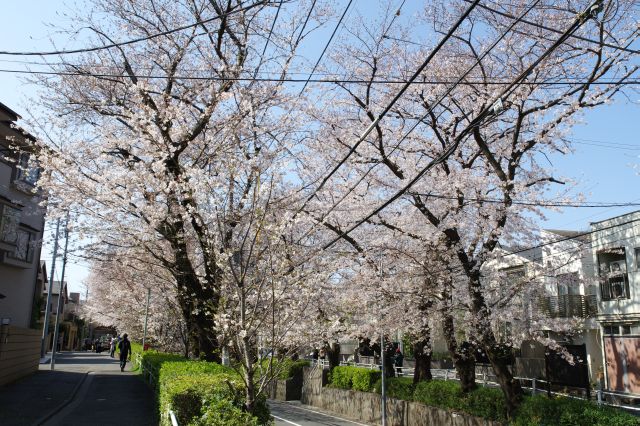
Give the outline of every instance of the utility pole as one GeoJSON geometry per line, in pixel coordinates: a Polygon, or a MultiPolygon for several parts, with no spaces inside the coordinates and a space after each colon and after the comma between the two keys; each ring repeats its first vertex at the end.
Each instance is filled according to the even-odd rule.
{"type": "Polygon", "coordinates": [[[63,255],[63,262],[60,282],[58,303],[54,333],[53,345],[50,369],[53,370],[55,369],[55,363],[56,353],[59,331],[59,325],[61,313],[61,309],[63,306],[63,288],[65,276],[65,272],[67,260],[67,256],[69,235],[69,213],[67,216],[65,227],[65,243],[63,255]]]}
{"type": "Polygon", "coordinates": [[[147,296],[145,312],[144,328],[143,333],[143,337],[142,341],[143,351],[145,350],[145,345],[147,332],[148,316],[149,307],[151,290],[150,288],[151,287],[147,288],[147,296]]]}
{"type": "Polygon", "coordinates": [[[57,254],[58,246],[59,229],[60,225],[60,218],[57,219],[55,236],[54,240],[53,257],[51,266],[50,277],[48,282],[49,286],[45,310],[45,315],[43,328],[43,332],[41,342],[41,358],[44,358],[46,351],[46,339],[48,334],[49,324],[50,309],[52,293],[52,288],[54,277],[55,266],[57,254]]]}
{"type": "MultiPolygon", "coordinates": [[[[381,330],[380,350],[381,360],[381,399],[382,405],[381,410],[382,426],[387,426],[386,417],[386,402],[385,369],[385,357],[384,336],[384,332],[385,331],[381,330]]],[[[382,258],[380,261],[380,282],[381,288],[383,283],[383,273],[382,258]]],[[[382,321],[382,314],[381,319],[382,321]]]]}

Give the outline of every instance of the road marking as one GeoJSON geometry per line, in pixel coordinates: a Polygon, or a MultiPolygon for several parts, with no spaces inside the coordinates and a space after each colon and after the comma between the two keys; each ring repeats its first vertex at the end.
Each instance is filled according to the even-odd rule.
{"type": "Polygon", "coordinates": [[[271,414],[272,418],[273,416],[274,418],[285,422],[291,424],[295,426],[303,426],[299,424],[298,424],[283,418],[275,415],[271,414]]]}
{"type": "Polygon", "coordinates": [[[359,423],[348,419],[342,418],[324,413],[324,412],[315,411],[310,409],[304,408],[300,406],[286,403],[282,404],[291,407],[297,408],[317,414],[329,417],[346,422],[355,424],[361,426],[370,426],[370,425],[359,423]]]}

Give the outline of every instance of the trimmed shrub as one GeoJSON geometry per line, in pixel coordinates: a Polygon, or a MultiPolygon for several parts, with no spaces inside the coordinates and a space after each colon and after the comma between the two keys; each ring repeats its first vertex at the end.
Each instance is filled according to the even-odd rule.
{"type": "MultiPolygon", "coordinates": [[[[386,395],[391,398],[409,401],[413,400],[413,395],[415,388],[412,378],[404,377],[393,377],[391,378],[385,378],[386,391],[386,395]]],[[[381,387],[382,381],[380,377],[374,385],[373,392],[377,393],[381,393],[381,387]]]]}
{"type": "Polygon", "coordinates": [[[453,381],[444,381],[432,380],[434,381],[419,382],[415,389],[413,396],[414,400],[431,406],[448,409],[463,411],[465,406],[461,389],[458,383],[453,381]]]}
{"type": "Polygon", "coordinates": [[[272,372],[276,374],[276,378],[280,380],[284,380],[295,377],[297,375],[302,374],[303,367],[311,365],[308,360],[298,360],[296,361],[286,358],[281,360],[273,359],[265,359],[261,362],[260,366],[262,370],[257,373],[261,376],[268,373],[270,364],[272,372]]]}
{"type": "Polygon", "coordinates": [[[159,372],[159,379],[160,383],[173,377],[182,376],[190,376],[204,374],[217,374],[224,373],[233,375],[237,373],[231,368],[213,362],[199,361],[191,361],[185,359],[178,361],[166,361],[161,364],[159,372]]]}
{"type": "Polygon", "coordinates": [[[169,409],[173,410],[180,425],[214,425],[265,424],[269,422],[270,417],[265,397],[258,398],[255,404],[255,415],[253,416],[244,410],[245,397],[244,384],[238,375],[225,373],[181,375],[171,377],[162,382],[160,394],[160,407],[161,413],[166,413],[169,409]]]}
{"type": "Polygon", "coordinates": [[[381,378],[381,373],[380,371],[363,368],[352,367],[354,370],[352,376],[352,389],[357,391],[368,392],[372,392],[375,384],[377,380],[381,378]]]}
{"type": "Polygon", "coordinates": [[[144,364],[156,372],[160,372],[159,371],[163,363],[167,362],[176,361],[187,361],[187,359],[179,355],[148,350],[142,353],[141,360],[143,364],[144,364]]]}
{"type": "Polygon", "coordinates": [[[343,389],[351,389],[352,385],[352,378],[356,367],[348,366],[338,366],[333,368],[329,376],[329,382],[332,387],[343,389]]]}
{"type": "Polygon", "coordinates": [[[526,397],[520,407],[513,422],[517,426],[580,426],[584,425],[595,426],[640,426],[640,419],[623,411],[609,407],[599,407],[592,402],[568,398],[559,398],[549,399],[541,394],[531,397],[526,397]]]}
{"type": "Polygon", "coordinates": [[[491,420],[504,421],[506,420],[506,407],[502,391],[498,388],[478,388],[466,395],[464,410],[469,414],[491,420]]]}

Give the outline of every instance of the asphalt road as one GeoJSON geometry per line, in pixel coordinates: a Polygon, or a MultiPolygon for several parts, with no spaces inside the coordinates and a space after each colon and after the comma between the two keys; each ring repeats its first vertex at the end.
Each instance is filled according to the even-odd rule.
{"type": "Polygon", "coordinates": [[[269,404],[272,416],[274,417],[276,426],[357,426],[369,426],[369,425],[339,417],[328,413],[321,412],[317,408],[303,405],[296,401],[282,402],[269,400],[269,404]]]}

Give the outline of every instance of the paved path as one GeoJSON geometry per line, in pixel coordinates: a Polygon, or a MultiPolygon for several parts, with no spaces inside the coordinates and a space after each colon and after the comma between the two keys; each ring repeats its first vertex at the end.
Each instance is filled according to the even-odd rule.
{"type": "Polygon", "coordinates": [[[320,411],[318,408],[301,404],[296,401],[281,402],[272,400],[268,401],[273,418],[274,416],[276,426],[364,426],[368,426],[367,424],[347,419],[328,413],[320,411]]]}
{"type": "Polygon", "coordinates": [[[50,364],[40,365],[40,371],[11,385],[0,388],[0,425],[7,426],[38,425],[52,426],[57,425],[124,425],[158,425],[153,393],[136,374],[129,372],[130,363],[124,373],[120,372],[118,360],[109,357],[108,353],[97,354],[88,352],[58,353],[54,372],[50,370],[50,364]]]}

